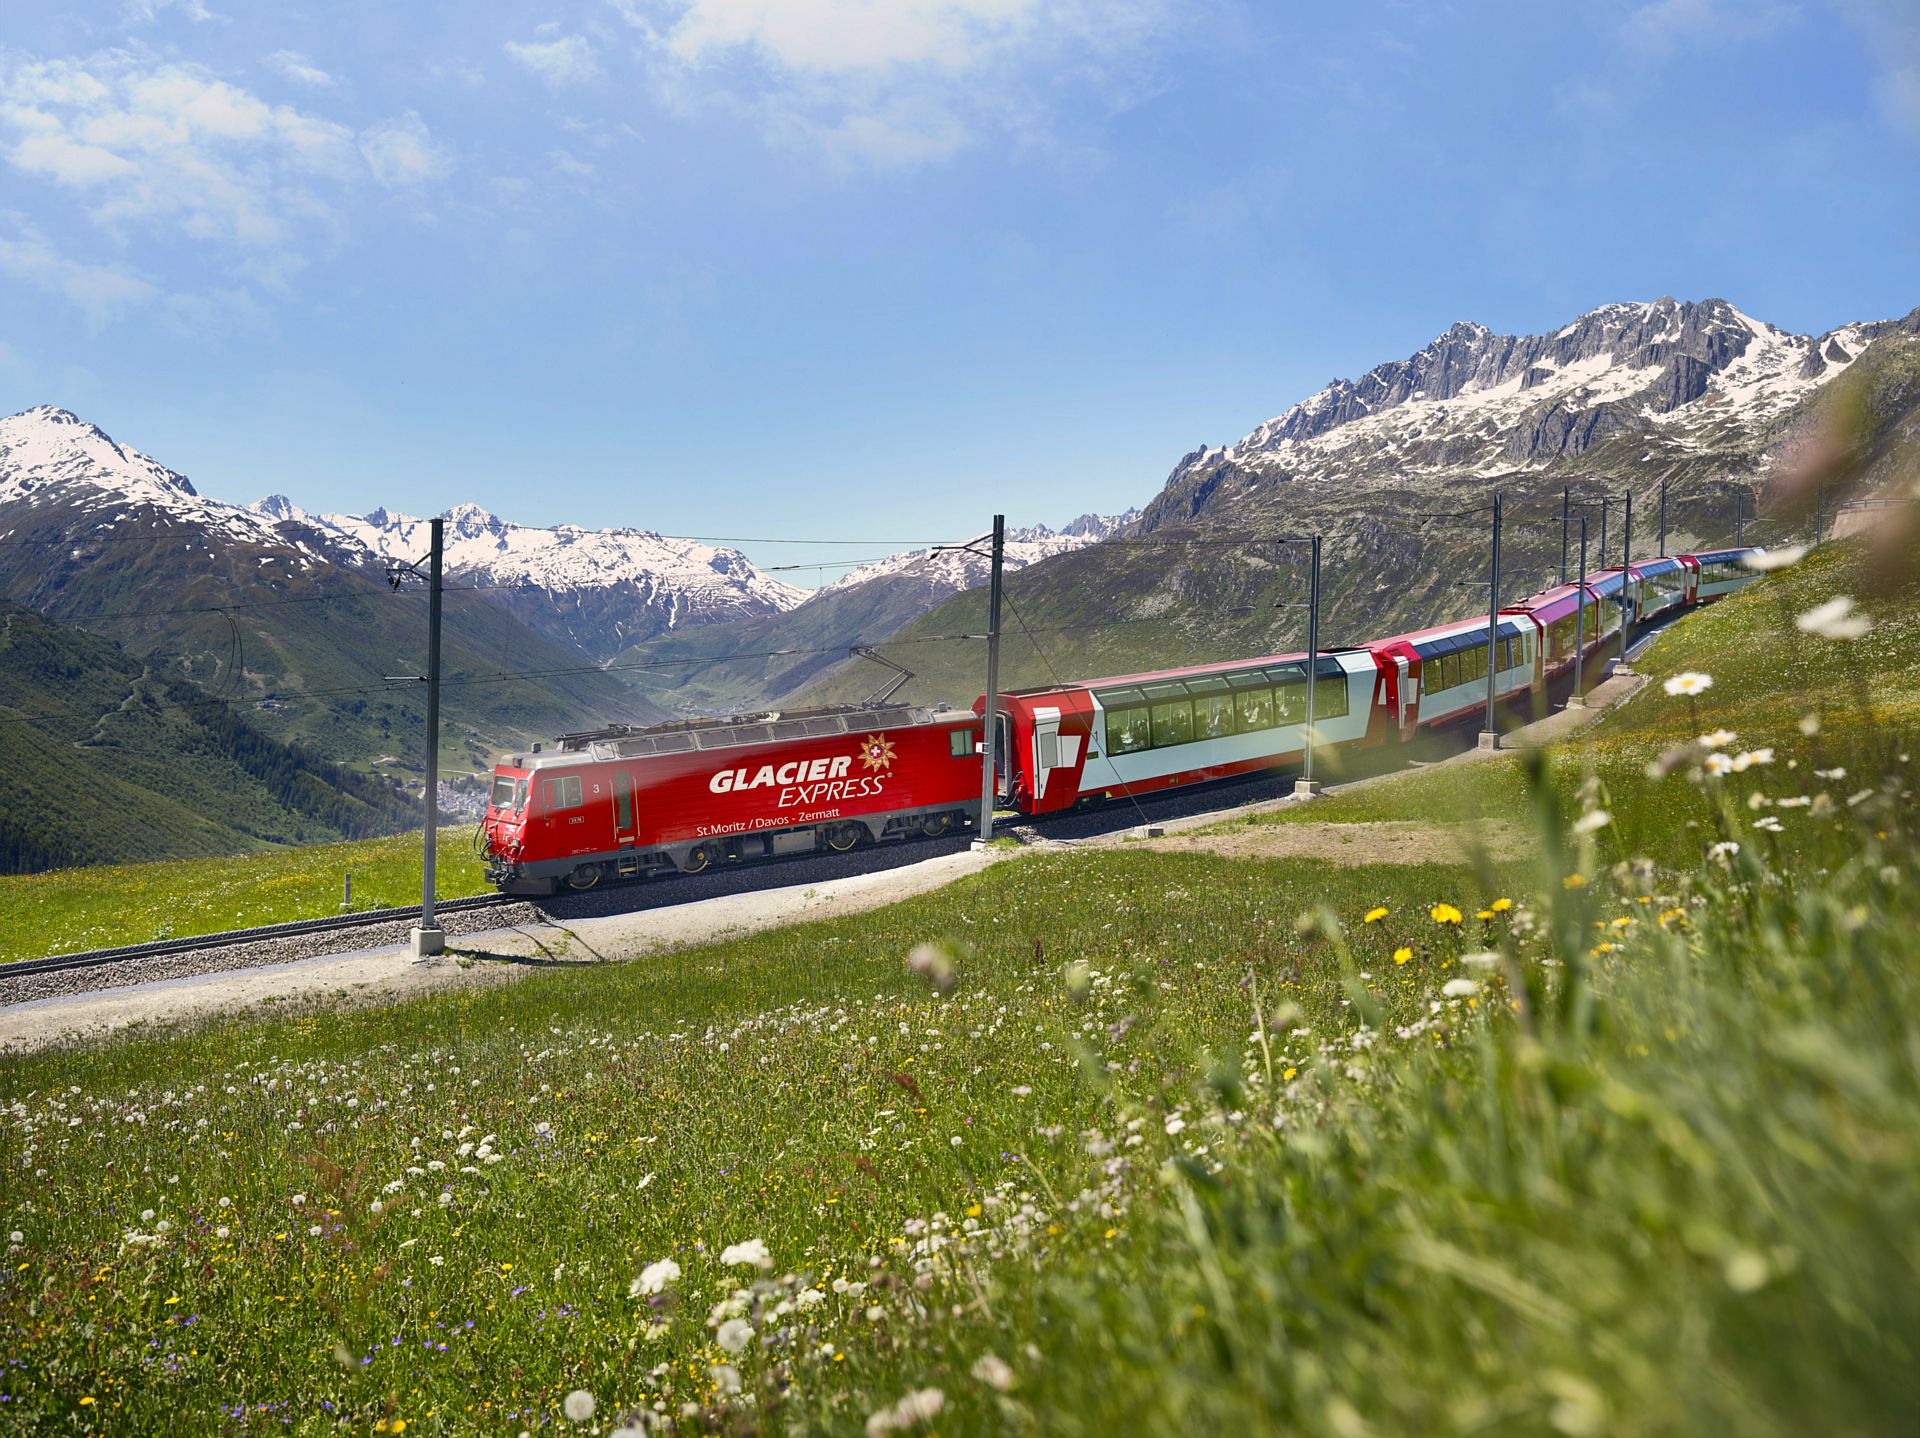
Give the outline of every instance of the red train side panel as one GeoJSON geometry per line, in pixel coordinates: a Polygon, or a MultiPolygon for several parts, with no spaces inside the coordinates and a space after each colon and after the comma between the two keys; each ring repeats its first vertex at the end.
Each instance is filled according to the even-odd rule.
{"type": "Polygon", "coordinates": [[[612,731],[562,740],[572,748],[499,765],[484,824],[490,878],[509,887],[549,890],[560,877],[586,888],[607,873],[630,875],[667,870],[697,871],[717,862],[942,832],[969,822],[967,806],[979,798],[978,720],[970,713],[898,708],[881,711],[833,711],[612,731]]]}

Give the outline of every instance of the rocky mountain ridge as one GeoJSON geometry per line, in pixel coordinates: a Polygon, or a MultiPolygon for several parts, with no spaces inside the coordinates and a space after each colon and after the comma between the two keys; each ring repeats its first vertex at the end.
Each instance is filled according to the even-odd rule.
{"type": "Polygon", "coordinates": [[[1543,473],[1610,443],[1642,441],[1641,464],[1675,471],[1730,451],[1749,452],[1756,466],[1764,459],[1753,443],[1848,368],[1874,340],[1916,325],[1916,318],[1844,325],[1819,336],[1792,334],[1748,315],[1724,299],[1683,302],[1664,297],[1656,301],[1602,305],[1549,334],[1500,335],[1475,322],[1456,323],[1414,354],[1377,366],[1356,380],[1337,379],[1228,445],[1199,448],[1181,458],[1146,515],[1145,527],[1190,520],[1221,498],[1296,480],[1324,490],[1543,473]]]}

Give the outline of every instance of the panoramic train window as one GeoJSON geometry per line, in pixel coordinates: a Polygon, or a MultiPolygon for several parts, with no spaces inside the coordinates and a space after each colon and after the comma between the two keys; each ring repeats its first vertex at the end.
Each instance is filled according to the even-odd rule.
{"type": "Polygon", "coordinates": [[[1277,723],[1284,725],[1304,723],[1306,716],[1306,686],[1304,676],[1275,688],[1274,693],[1277,723]]]}
{"type": "Polygon", "coordinates": [[[1132,753],[1151,747],[1148,713],[1144,706],[1115,710],[1109,709],[1106,714],[1107,749],[1110,755],[1132,753]]]}
{"type": "Polygon", "coordinates": [[[1193,738],[1192,705],[1190,701],[1182,699],[1174,702],[1155,703],[1152,707],[1152,742],[1155,747],[1184,743],[1193,738]]]}
{"type": "Polygon", "coordinates": [[[1216,738],[1232,736],[1236,731],[1234,696],[1222,692],[1195,700],[1195,715],[1199,738],[1216,738]]]}
{"type": "Polygon", "coordinates": [[[1315,718],[1316,725],[1326,720],[1345,716],[1350,712],[1347,676],[1343,671],[1337,674],[1322,674],[1318,676],[1314,696],[1315,718]]]}
{"type": "Polygon", "coordinates": [[[1240,691],[1235,696],[1239,732],[1251,732],[1271,728],[1275,723],[1271,691],[1262,688],[1240,691]]]}

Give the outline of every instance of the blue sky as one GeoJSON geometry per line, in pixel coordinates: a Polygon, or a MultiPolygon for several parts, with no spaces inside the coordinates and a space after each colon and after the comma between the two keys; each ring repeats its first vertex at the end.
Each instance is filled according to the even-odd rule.
{"type": "MultiPolygon", "coordinates": [[[[1909,0],[1684,0],[1304,6],[1243,0],[380,0],[80,0],[0,12],[0,412],[59,402],[233,500],[282,490],[310,508],[432,510],[469,499],[526,523],[639,524],[672,533],[925,538],[977,532],[996,507],[1023,523],[1146,501],[1186,449],[1233,439],[1328,380],[1410,352],[1456,319],[1537,332],[1611,299],[1720,296],[1795,331],[1902,313],[1920,303],[1920,13],[1909,0]]],[[[819,556],[785,546],[755,546],[762,563],[819,556]]]]}

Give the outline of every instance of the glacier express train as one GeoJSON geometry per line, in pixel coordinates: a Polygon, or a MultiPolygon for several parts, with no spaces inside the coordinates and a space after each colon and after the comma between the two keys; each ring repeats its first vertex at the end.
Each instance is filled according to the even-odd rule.
{"type": "MultiPolygon", "coordinates": [[[[967,711],[895,706],[825,709],[610,729],[562,736],[555,751],[508,758],[496,767],[480,838],[489,879],[507,892],[538,893],[730,863],[959,832],[975,824],[981,788],[983,699],[967,711]]],[[[1143,795],[1297,763],[1306,747],[1308,655],[1292,653],[1013,691],[999,696],[993,727],[996,794],[1023,815],[1045,817],[1105,798],[1143,795]]],[[[1757,550],[1739,548],[1653,559],[1601,570],[1517,601],[1500,612],[1491,653],[1485,617],[1433,627],[1319,654],[1314,663],[1314,719],[1320,748],[1362,748],[1406,741],[1420,731],[1461,723],[1483,712],[1490,664],[1499,699],[1537,691],[1576,663],[1616,649],[1639,622],[1669,610],[1708,602],[1758,577],[1744,561],[1757,550]]]]}

